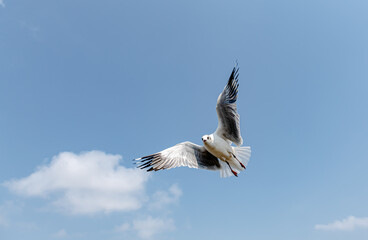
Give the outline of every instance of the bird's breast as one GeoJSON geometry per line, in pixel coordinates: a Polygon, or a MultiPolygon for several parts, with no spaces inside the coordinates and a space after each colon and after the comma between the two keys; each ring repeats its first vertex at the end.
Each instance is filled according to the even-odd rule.
{"type": "Polygon", "coordinates": [[[221,141],[216,140],[211,143],[205,143],[204,146],[208,152],[209,152],[213,155],[222,160],[226,160],[231,158],[231,147],[225,140],[221,141]]]}

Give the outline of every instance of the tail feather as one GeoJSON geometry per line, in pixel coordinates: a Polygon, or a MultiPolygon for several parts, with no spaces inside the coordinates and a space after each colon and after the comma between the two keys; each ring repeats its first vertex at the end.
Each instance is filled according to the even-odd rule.
{"type": "Polygon", "coordinates": [[[242,147],[233,147],[233,150],[235,155],[240,162],[245,166],[247,166],[251,155],[251,148],[249,146],[246,146],[242,147]]]}
{"type": "MultiPolygon", "coordinates": [[[[228,165],[226,164],[227,163],[220,160],[219,162],[221,166],[220,171],[220,176],[221,178],[225,178],[233,176],[233,174],[230,169],[228,165]]],[[[237,172],[235,169],[233,170],[237,172]]]]}

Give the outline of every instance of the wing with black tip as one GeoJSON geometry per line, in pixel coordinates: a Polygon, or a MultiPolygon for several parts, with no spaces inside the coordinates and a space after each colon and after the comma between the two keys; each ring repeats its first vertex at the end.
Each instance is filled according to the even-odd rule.
{"type": "Polygon", "coordinates": [[[234,67],[231,74],[227,84],[224,89],[222,93],[219,95],[216,108],[218,117],[218,127],[216,131],[216,134],[230,141],[239,146],[242,145],[243,142],[240,131],[240,117],[237,112],[237,108],[236,103],[238,91],[238,72],[239,68],[234,67]]]}
{"type": "Polygon", "coordinates": [[[219,170],[221,167],[218,159],[210,153],[202,146],[197,145],[190,142],[183,142],[157,153],[146,156],[141,158],[135,159],[138,166],[136,167],[150,171],[156,171],[164,169],[169,169],[177,167],[186,166],[192,168],[197,168],[211,170],[219,170]]]}

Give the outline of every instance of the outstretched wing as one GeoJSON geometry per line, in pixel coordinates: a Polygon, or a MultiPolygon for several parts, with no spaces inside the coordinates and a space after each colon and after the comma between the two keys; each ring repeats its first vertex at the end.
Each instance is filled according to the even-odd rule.
{"type": "Polygon", "coordinates": [[[197,145],[190,142],[183,142],[162,151],[158,153],[146,156],[141,158],[135,159],[139,165],[136,167],[143,169],[148,168],[147,171],[157,171],[163,169],[169,169],[182,166],[187,166],[191,168],[199,168],[211,170],[217,170],[221,167],[218,159],[210,153],[202,146],[197,145]]]}
{"type": "Polygon", "coordinates": [[[230,141],[239,146],[242,145],[243,142],[240,131],[240,117],[237,112],[237,108],[236,103],[239,83],[238,85],[238,72],[239,68],[234,67],[231,74],[227,84],[224,89],[222,93],[219,95],[216,108],[218,117],[218,127],[216,131],[216,134],[230,141]]]}

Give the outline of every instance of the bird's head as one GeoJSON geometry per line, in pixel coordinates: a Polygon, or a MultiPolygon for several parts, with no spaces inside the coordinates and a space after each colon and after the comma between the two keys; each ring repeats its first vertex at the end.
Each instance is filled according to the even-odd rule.
{"type": "Polygon", "coordinates": [[[210,143],[214,140],[213,139],[211,135],[204,135],[202,138],[202,140],[204,144],[209,143],[210,143]]]}

